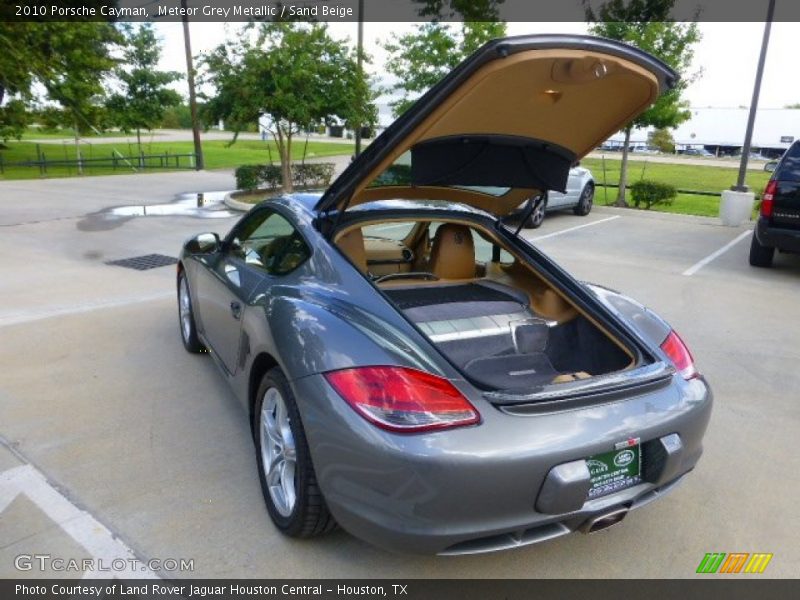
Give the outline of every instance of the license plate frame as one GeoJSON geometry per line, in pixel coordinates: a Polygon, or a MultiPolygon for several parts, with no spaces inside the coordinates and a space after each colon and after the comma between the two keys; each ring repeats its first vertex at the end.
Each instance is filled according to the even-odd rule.
{"type": "Polygon", "coordinates": [[[626,447],[597,454],[587,458],[586,463],[590,473],[590,486],[587,498],[592,499],[611,494],[621,490],[629,488],[641,483],[642,459],[641,444],[634,444],[626,447]]]}

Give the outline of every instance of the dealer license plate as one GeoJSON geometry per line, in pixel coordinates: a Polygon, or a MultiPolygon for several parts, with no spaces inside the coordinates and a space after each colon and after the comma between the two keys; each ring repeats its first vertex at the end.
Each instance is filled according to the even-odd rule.
{"type": "Polygon", "coordinates": [[[590,474],[591,485],[588,494],[589,499],[609,494],[635,485],[641,482],[641,453],[639,444],[632,446],[596,455],[589,457],[586,461],[590,474]]]}

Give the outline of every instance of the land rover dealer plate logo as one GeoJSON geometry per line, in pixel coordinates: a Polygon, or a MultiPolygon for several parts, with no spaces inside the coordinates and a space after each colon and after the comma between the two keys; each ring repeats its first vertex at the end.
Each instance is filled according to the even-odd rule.
{"type": "Polygon", "coordinates": [[[632,486],[641,482],[641,449],[638,438],[628,440],[619,444],[615,450],[588,457],[586,463],[590,476],[590,488],[588,494],[589,499],[613,493],[632,486]]]}
{"type": "Polygon", "coordinates": [[[626,449],[620,452],[615,456],[613,460],[614,464],[618,467],[624,467],[630,464],[634,460],[635,456],[634,451],[626,449]]]}

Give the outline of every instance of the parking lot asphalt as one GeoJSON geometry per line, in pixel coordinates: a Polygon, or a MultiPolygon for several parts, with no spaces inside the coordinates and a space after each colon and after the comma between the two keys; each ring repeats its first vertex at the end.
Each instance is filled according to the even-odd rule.
{"type": "Polygon", "coordinates": [[[552,213],[540,229],[523,232],[578,278],[615,288],[647,304],[669,320],[692,349],[698,366],[714,388],[716,402],[702,458],[696,470],[668,497],[630,514],[621,525],[591,536],[577,534],[518,550],[468,557],[424,557],[395,555],[373,548],[341,531],[313,541],[293,541],[278,534],[265,512],[246,415],[207,356],[186,354],[179,339],[172,266],[137,272],[104,262],[154,252],[176,257],[181,241],[199,231],[225,232],[238,218],[213,204],[192,215],[132,216],[146,211],[112,211],[112,207],[166,204],[182,195],[232,189],[232,174],[210,172],[0,183],[0,400],[0,577],[82,574],[16,570],[14,563],[19,555],[193,560],[193,571],[157,575],[207,577],[534,577],[692,577],[705,552],[769,552],[775,554],[763,576],[795,577],[800,553],[796,540],[800,522],[795,504],[800,488],[797,434],[800,429],[800,344],[800,320],[797,315],[800,256],[778,255],[773,270],[757,270],[747,265],[748,228],[721,228],[715,220],[597,207],[587,218],[552,213]],[[736,239],[725,252],[706,260],[736,239]]]}

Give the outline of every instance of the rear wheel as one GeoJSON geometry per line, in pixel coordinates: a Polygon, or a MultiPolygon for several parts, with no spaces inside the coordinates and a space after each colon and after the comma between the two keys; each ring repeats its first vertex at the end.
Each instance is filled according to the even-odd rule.
{"type": "Polygon", "coordinates": [[[336,524],[329,512],[317,483],[307,441],[293,393],[282,371],[276,367],[267,372],[258,389],[253,415],[257,459],[262,490],[270,517],[281,532],[289,536],[304,538],[317,536],[334,529],[336,524]]]}
{"type": "Polygon", "coordinates": [[[774,248],[761,245],[754,233],[752,238],[749,259],[750,265],[758,267],[771,267],[773,261],[775,249],[774,248]]]}
{"type": "Polygon", "coordinates": [[[205,348],[198,338],[197,331],[193,311],[193,306],[185,271],[180,271],[178,283],[178,297],[179,323],[182,341],[186,350],[192,353],[199,353],[205,351],[205,348]]]}
{"type": "Polygon", "coordinates": [[[545,202],[542,202],[527,219],[524,225],[525,229],[536,229],[540,227],[544,219],[545,215],[545,202]]]}
{"type": "Polygon", "coordinates": [[[580,216],[585,216],[589,214],[592,208],[595,188],[593,182],[587,183],[582,192],[578,203],[573,210],[574,214],[580,216]]]}

